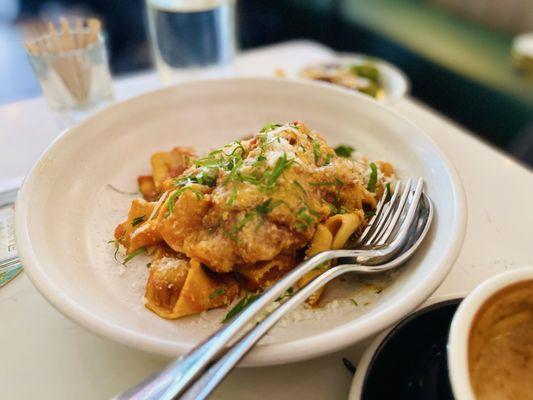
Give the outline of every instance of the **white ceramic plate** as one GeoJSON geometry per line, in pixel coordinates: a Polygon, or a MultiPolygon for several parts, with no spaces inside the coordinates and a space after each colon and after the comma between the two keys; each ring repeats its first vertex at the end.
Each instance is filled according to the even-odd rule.
{"type": "MultiPolygon", "coordinates": [[[[357,53],[341,53],[334,58],[324,63],[338,63],[342,65],[347,65],[354,64],[359,65],[368,61],[374,64],[379,71],[381,81],[385,94],[383,98],[376,100],[388,105],[392,104],[407,94],[409,90],[410,84],[408,79],[406,76],[400,69],[384,60],[366,55],[357,53]]],[[[300,77],[299,75],[300,71],[295,74],[296,77],[300,77]]],[[[354,90],[344,88],[344,90],[352,91],[354,90]]],[[[325,82],[322,84],[331,84],[325,82]]],[[[373,99],[372,97],[368,96],[369,98],[373,99]]]]}
{"type": "Polygon", "coordinates": [[[240,79],[187,83],[140,96],[106,109],[66,132],[51,145],[32,169],[19,193],[15,219],[18,248],[26,271],[41,293],[64,314],[99,334],[140,349],[172,356],[182,354],[219,326],[226,310],[213,310],[203,315],[172,321],[163,320],[144,308],[142,300],[147,271],[143,257],[134,258],[125,271],[113,260],[113,246],[105,243],[112,238],[115,225],[125,218],[131,197],[110,189],[108,184],[127,191],[136,191],[136,175],[149,173],[149,158],[152,153],[178,145],[207,150],[257,130],[269,122],[301,120],[325,135],[331,144],[348,143],[375,159],[391,160],[402,176],[423,176],[427,181],[427,191],[435,203],[436,218],[424,244],[412,260],[380,295],[366,293],[358,279],[351,276],[328,291],[327,303],[322,311],[303,311],[275,328],[244,360],[244,365],[268,365],[304,359],[324,354],[351,344],[387,327],[414,309],[428,297],[445,277],[461,247],[466,221],[465,200],[461,184],[453,167],[432,141],[417,127],[394,112],[367,98],[332,86],[275,79],[240,79]],[[355,307],[346,296],[367,296],[368,304],[355,307]]]}

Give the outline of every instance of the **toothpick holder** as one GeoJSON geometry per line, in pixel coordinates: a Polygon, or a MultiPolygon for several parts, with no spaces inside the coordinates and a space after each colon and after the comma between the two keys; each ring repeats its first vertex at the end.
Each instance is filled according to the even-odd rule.
{"type": "Polygon", "coordinates": [[[32,40],[26,43],[29,60],[38,79],[44,96],[50,108],[59,114],[62,125],[69,126],[79,122],[97,110],[109,104],[113,99],[112,82],[109,70],[104,38],[100,33],[100,27],[99,22],[90,19],[87,28],[80,22],[75,27],[70,27],[66,20],[61,19],[61,32],[56,31],[54,26],[50,24],[50,33],[32,40]]]}

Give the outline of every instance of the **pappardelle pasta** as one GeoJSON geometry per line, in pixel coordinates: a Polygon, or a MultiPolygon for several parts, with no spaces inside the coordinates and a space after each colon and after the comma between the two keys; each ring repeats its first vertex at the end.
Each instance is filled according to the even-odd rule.
{"type": "MultiPolygon", "coordinates": [[[[248,139],[234,141],[201,157],[190,149],[177,147],[169,152],[158,152],[151,156],[152,176],[138,176],[139,189],[143,197],[133,200],[126,220],[115,228],[115,244],[124,247],[127,260],[143,252],[152,257],[146,289],[146,307],[163,318],[174,319],[229,305],[237,299],[241,308],[307,257],[328,249],[340,249],[359,234],[373,213],[379,198],[390,191],[389,182],[393,175],[393,167],[387,162],[370,162],[364,158],[353,159],[351,146],[330,147],[320,135],[299,122],[284,125],[270,124],[248,139]]],[[[296,290],[330,267],[331,263],[325,263],[309,273],[299,281],[296,290]]],[[[317,306],[324,289],[308,298],[308,304],[317,306]]],[[[234,308],[227,316],[238,311],[234,308]]]]}

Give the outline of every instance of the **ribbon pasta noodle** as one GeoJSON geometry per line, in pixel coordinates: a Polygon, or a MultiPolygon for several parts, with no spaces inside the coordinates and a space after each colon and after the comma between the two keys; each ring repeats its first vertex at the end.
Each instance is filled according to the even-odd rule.
{"type": "MultiPolygon", "coordinates": [[[[349,214],[339,214],[329,218],[325,223],[319,225],[306,255],[309,257],[323,251],[334,249],[342,249],[349,239],[359,228],[364,219],[361,213],[351,213],[349,214]]],[[[331,262],[327,262],[322,265],[309,272],[298,282],[298,286],[302,287],[322,273],[322,272],[330,267],[331,262]]],[[[309,297],[307,301],[310,305],[316,305],[326,287],[325,285],[309,297]]]]}
{"type": "MultiPolygon", "coordinates": [[[[141,198],[133,200],[126,219],[116,227],[114,234],[117,252],[121,245],[125,250],[124,265],[141,253],[151,257],[145,295],[145,306],[161,318],[174,319],[196,314],[209,309],[227,306],[240,297],[265,290],[306,258],[325,250],[343,248],[350,239],[359,233],[385,191],[386,183],[394,177],[391,164],[383,162],[373,163],[364,158],[351,159],[352,147],[346,146],[340,150],[330,147],[318,133],[298,121],[284,125],[268,124],[250,138],[234,141],[201,157],[196,156],[192,150],[180,147],[153,154],[150,161],[152,174],[137,177],[141,198]]],[[[328,263],[310,272],[297,283],[301,287],[330,267],[328,263]]],[[[323,288],[307,299],[309,304],[316,305],[322,294],[323,288]]]]}

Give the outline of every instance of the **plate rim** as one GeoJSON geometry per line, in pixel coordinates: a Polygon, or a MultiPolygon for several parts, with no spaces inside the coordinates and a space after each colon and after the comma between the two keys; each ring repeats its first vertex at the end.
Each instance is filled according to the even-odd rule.
{"type": "MultiPolygon", "coordinates": [[[[462,247],[466,230],[467,214],[466,199],[463,185],[455,167],[441,149],[427,133],[397,111],[375,101],[362,94],[349,92],[343,89],[322,82],[283,80],[278,78],[228,77],[222,78],[192,80],[168,87],[153,90],[114,104],[92,115],[89,119],[98,118],[101,114],[113,112],[118,108],[164,91],[173,91],[186,85],[213,84],[224,82],[250,83],[259,82],[274,84],[284,82],[290,85],[314,86],[319,90],[336,92],[344,96],[354,96],[377,107],[401,120],[412,127],[429,142],[444,164],[452,186],[452,196],[456,216],[453,237],[446,254],[440,261],[432,275],[426,276],[424,282],[417,291],[418,298],[408,297],[399,304],[391,305],[372,315],[373,323],[367,323],[354,332],[348,324],[341,325],[331,330],[309,337],[281,343],[274,343],[256,347],[243,359],[240,366],[262,366],[282,364],[304,360],[321,356],[348,346],[390,326],[397,322],[396,314],[406,314],[415,309],[426,300],[441,283],[449,272],[462,247]]],[[[19,255],[29,278],[46,300],[64,315],[93,332],[112,340],[149,352],[173,357],[192,349],[189,345],[137,332],[102,318],[68,297],[46,274],[33,249],[28,230],[27,208],[32,189],[32,184],[50,153],[65,139],[77,133],[76,126],[63,131],[45,150],[26,176],[18,194],[15,210],[15,233],[19,255]]]]}

